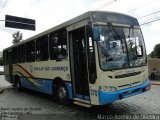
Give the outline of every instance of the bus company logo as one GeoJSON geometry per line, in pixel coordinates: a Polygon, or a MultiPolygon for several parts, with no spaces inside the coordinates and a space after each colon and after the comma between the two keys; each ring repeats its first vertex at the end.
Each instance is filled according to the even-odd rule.
{"type": "Polygon", "coordinates": [[[30,70],[31,74],[33,71],[33,67],[34,66],[30,65],[30,70]]]}

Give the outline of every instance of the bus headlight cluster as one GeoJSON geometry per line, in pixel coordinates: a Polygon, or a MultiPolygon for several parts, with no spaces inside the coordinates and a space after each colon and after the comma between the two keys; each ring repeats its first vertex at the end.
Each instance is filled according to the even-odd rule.
{"type": "Polygon", "coordinates": [[[108,91],[116,91],[116,87],[110,86],[99,86],[99,90],[108,91]]]}

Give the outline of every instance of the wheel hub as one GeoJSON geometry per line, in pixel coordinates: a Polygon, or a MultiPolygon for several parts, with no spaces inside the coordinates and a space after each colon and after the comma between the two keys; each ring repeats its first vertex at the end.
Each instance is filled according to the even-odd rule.
{"type": "Polygon", "coordinates": [[[64,87],[60,87],[58,91],[59,98],[62,100],[63,99],[66,97],[67,93],[66,89],[64,87]]]}

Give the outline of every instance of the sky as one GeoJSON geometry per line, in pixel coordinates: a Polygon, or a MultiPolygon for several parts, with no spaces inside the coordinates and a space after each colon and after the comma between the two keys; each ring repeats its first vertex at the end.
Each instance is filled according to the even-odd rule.
{"type": "MultiPolygon", "coordinates": [[[[4,21],[0,21],[0,51],[4,50],[3,49],[12,45],[12,41],[13,39],[12,34],[15,32],[19,31],[23,34],[23,38],[24,40],[48,29],[64,22],[84,13],[84,12],[92,10],[109,11],[117,12],[126,14],[137,18],[140,24],[146,23],[155,20],[160,19],[160,4],[160,0],[0,0],[0,20],[4,20],[5,19],[5,15],[9,15],[27,18],[34,19],[36,20],[36,31],[32,31],[5,27],[5,25],[4,21]],[[156,12],[158,13],[147,16],[146,15],[150,14],[156,12]],[[147,17],[142,17],[145,16],[147,17]]],[[[149,54],[153,49],[156,44],[160,43],[160,20],[159,21],[153,22],[149,24],[142,25],[141,27],[145,42],[146,46],[147,54],[149,54]]]]}

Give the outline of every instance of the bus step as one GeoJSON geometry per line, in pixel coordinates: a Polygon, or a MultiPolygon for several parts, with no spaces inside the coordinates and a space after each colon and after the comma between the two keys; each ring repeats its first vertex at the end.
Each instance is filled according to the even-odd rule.
{"type": "Polygon", "coordinates": [[[90,104],[90,101],[78,98],[74,98],[75,101],[78,101],[84,103],[90,104]]]}
{"type": "Polygon", "coordinates": [[[72,103],[79,105],[87,107],[91,107],[90,102],[90,101],[77,98],[74,98],[74,102],[72,103]]]}
{"type": "Polygon", "coordinates": [[[72,102],[77,105],[78,105],[90,108],[92,106],[90,104],[84,103],[77,101],[72,102]]]}

